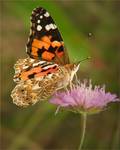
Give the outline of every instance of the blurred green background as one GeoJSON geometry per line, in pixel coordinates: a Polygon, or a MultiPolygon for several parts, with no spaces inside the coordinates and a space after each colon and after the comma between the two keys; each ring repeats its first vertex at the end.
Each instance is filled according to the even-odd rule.
{"type": "MultiPolygon", "coordinates": [[[[26,108],[20,108],[13,104],[10,94],[15,85],[13,81],[14,70],[13,66],[17,59],[26,57],[25,46],[29,34],[30,22],[30,17],[32,10],[36,7],[41,6],[48,10],[54,19],[62,35],[72,61],[80,60],[89,56],[92,56],[91,60],[82,63],[78,74],[81,80],[85,78],[91,78],[94,84],[106,85],[106,90],[115,93],[119,96],[120,84],[120,69],[119,71],[120,63],[120,1],[108,0],[101,1],[95,0],[93,1],[89,0],[85,1],[81,0],[77,0],[71,1],[67,0],[55,1],[28,0],[24,1],[13,0],[5,0],[4,2],[0,0],[1,10],[0,18],[1,24],[1,37],[0,41],[1,45],[1,101],[0,105],[1,107],[1,150],[41,150],[45,149],[58,150],[76,150],[79,144],[81,133],[81,116],[73,113],[64,111],[60,112],[55,117],[54,113],[57,108],[47,102],[43,103],[37,103],[36,105],[26,108]]],[[[120,104],[118,103],[110,105],[109,109],[99,114],[88,117],[87,126],[87,131],[83,149],[88,150],[116,150],[120,149],[120,104]]]]}

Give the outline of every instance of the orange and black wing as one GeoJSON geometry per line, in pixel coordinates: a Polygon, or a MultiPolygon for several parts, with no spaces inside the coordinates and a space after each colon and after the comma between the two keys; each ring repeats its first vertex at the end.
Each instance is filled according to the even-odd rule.
{"type": "Polygon", "coordinates": [[[27,45],[27,53],[31,58],[43,60],[52,61],[60,64],[64,64],[69,63],[69,59],[65,48],[64,45],[64,43],[59,31],[55,23],[49,13],[44,9],[40,7],[38,7],[32,11],[31,20],[32,25],[30,30],[30,34],[27,45]]]}
{"type": "Polygon", "coordinates": [[[25,81],[26,81],[30,79],[39,78],[40,80],[44,78],[44,77],[49,75],[50,74],[54,73],[59,70],[58,64],[53,63],[55,62],[43,61],[35,59],[32,59],[28,57],[28,58],[23,59],[19,59],[16,63],[14,67],[15,71],[14,80],[14,82],[18,83],[22,81],[22,82],[25,81]]]}

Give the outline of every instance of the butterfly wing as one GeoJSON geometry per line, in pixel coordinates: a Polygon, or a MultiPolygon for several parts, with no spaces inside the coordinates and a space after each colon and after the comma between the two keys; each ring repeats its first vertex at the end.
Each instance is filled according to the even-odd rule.
{"type": "MultiPolygon", "coordinates": [[[[63,83],[62,83],[65,76],[65,74],[63,70],[62,69],[61,70],[59,65],[53,62],[49,62],[44,60],[42,60],[33,59],[29,57],[24,59],[19,59],[16,63],[14,67],[15,71],[14,80],[17,84],[11,93],[11,97],[13,98],[13,103],[14,103],[19,106],[26,107],[30,105],[37,103],[35,102],[46,100],[59,88],[59,89],[63,87],[63,83]]],[[[61,67],[63,67],[62,65],[61,67]]]]}
{"type": "Polygon", "coordinates": [[[32,80],[35,78],[39,79],[37,80],[42,80],[47,76],[50,74],[52,74],[56,72],[57,72],[58,68],[58,65],[56,63],[52,62],[45,61],[33,59],[31,58],[27,58],[23,59],[19,59],[14,66],[15,72],[14,78],[14,82],[19,83],[22,81],[23,82],[29,80],[29,79],[32,80]]]}
{"type": "Polygon", "coordinates": [[[27,53],[30,57],[35,59],[39,59],[56,62],[56,63],[61,64],[65,64],[69,63],[69,58],[66,49],[65,49],[63,40],[57,27],[55,23],[49,13],[44,9],[40,7],[39,7],[35,9],[34,9],[31,16],[31,21],[32,25],[30,30],[30,34],[27,45],[27,53]]]}

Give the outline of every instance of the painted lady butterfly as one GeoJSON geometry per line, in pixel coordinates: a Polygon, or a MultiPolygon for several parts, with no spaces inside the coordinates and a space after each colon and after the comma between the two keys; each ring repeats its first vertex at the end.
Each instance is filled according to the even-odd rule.
{"type": "Polygon", "coordinates": [[[35,104],[38,101],[46,100],[47,99],[57,90],[66,87],[72,80],[75,74],[79,68],[79,63],[70,63],[68,55],[62,38],[55,23],[49,13],[44,9],[40,7],[38,7],[32,11],[31,20],[32,25],[30,30],[30,34],[26,48],[28,56],[30,57],[23,59],[19,59],[14,66],[15,71],[14,80],[17,84],[15,88],[13,90],[11,94],[11,96],[13,99],[13,103],[14,103],[19,106],[25,107],[31,104],[35,104]]]}

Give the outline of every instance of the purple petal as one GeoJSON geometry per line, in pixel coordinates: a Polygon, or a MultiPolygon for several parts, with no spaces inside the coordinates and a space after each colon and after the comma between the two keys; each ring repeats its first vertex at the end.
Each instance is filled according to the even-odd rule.
{"type": "Polygon", "coordinates": [[[95,86],[93,89],[90,81],[88,86],[87,87],[87,82],[84,82],[77,85],[76,85],[68,91],[66,92],[59,92],[54,95],[50,101],[52,103],[58,105],[62,107],[72,107],[70,106],[77,108],[81,108],[81,107],[87,110],[87,109],[92,108],[99,108],[101,109],[105,107],[108,103],[113,102],[120,101],[115,94],[111,94],[110,92],[106,92],[105,94],[105,87],[100,88],[100,86],[95,86]]]}

